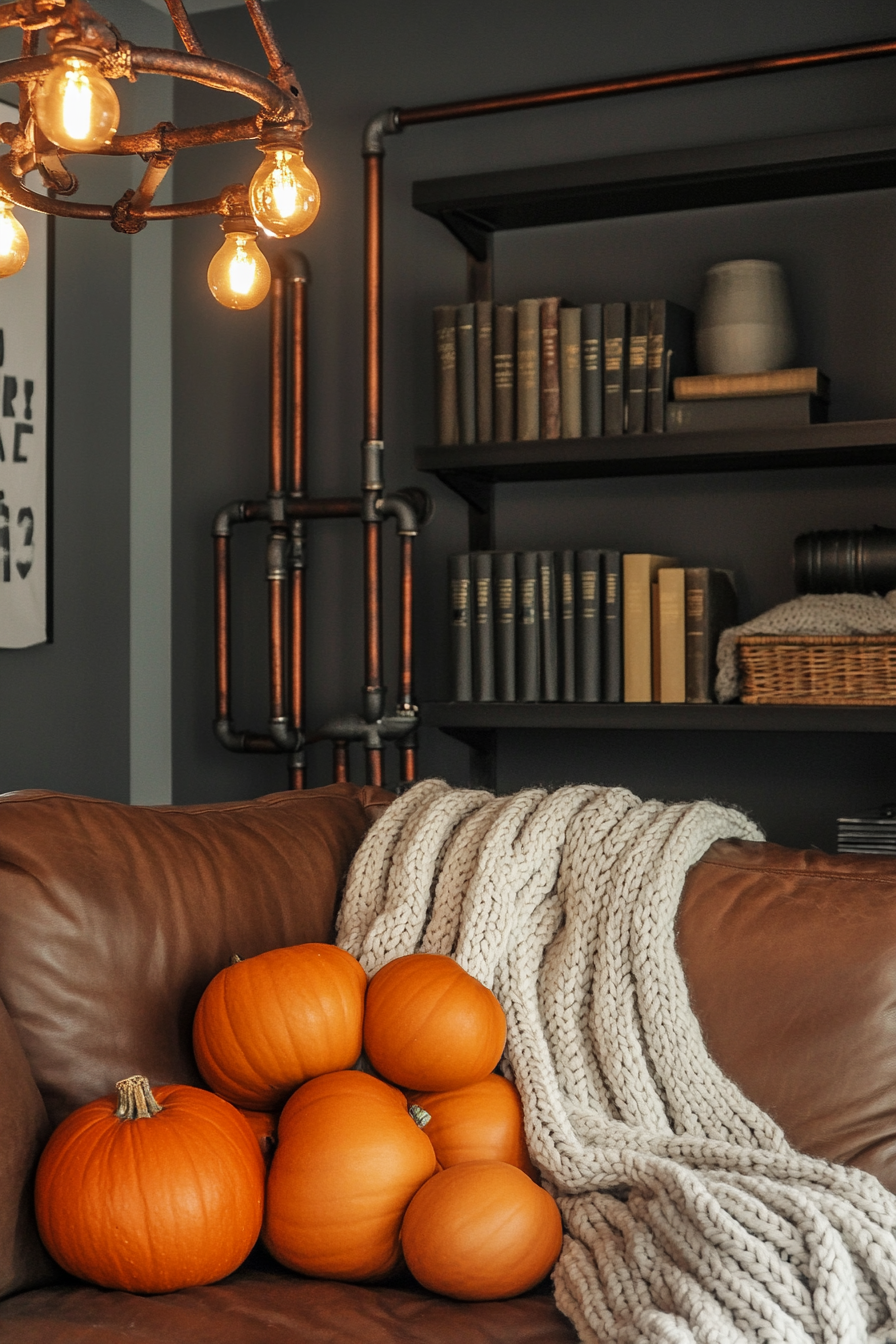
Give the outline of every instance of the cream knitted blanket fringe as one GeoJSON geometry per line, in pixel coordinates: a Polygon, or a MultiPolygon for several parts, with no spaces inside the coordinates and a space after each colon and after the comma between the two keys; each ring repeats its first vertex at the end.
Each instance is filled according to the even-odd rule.
{"type": "Polygon", "coordinates": [[[521,1092],[529,1148],[563,1213],[566,1235],[554,1278],[556,1299],[584,1341],[603,1344],[727,1344],[745,1340],[837,1344],[896,1340],[896,1200],[869,1174],[797,1154],[772,1119],[747,1099],[710,1059],[693,1015],[674,939],[676,912],[686,872],[718,837],[762,838],[740,813],[708,802],[671,806],[640,800],[622,788],[568,786],[551,794],[533,788],[502,799],[428,779],[395,801],[368,833],[350,869],[337,938],[371,973],[396,957],[416,951],[449,954],[496,993],[508,1017],[505,1068],[521,1092]]]}

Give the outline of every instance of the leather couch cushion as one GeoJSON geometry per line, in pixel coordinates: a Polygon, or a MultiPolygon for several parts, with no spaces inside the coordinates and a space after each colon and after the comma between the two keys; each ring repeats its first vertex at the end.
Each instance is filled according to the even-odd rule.
{"type": "Polygon", "coordinates": [[[716,843],[689,873],[679,913],[678,940],[693,1006],[712,1056],[744,1092],[777,1120],[796,1149],[824,1158],[863,1167],[896,1193],[896,863],[892,859],[791,850],[758,842],[726,841],[716,843]]]}
{"type": "Polygon", "coordinates": [[[335,906],[346,869],[367,827],[392,796],[381,790],[344,784],[304,792],[276,794],[248,802],[184,807],[136,807],[38,790],[0,796],[0,991],[54,1125],[82,1103],[114,1090],[116,1080],[139,1071],[156,1083],[200,1083],[191,1052],[191,1025],[196,1003],[209,979],[236,954],[246,957],[277,946],[332,939],[335,906]]]}
{"type": "Polygon", "coordinates": [[[462,1303],[433,1296],[418,1288],[364,1287],[302,1278],[273,1271],[245,1267],[219,1285],[149,1298],[79,1286],[64,1286],[36,1290],[0,1303],[0,1336],[5,1344],[119,1344],[124,1339],[140,1344],[340,1344],[525,1344],[576,1344],[576,1332],[547,1295],[533,1294],[506,1302],[462,1303]]]}

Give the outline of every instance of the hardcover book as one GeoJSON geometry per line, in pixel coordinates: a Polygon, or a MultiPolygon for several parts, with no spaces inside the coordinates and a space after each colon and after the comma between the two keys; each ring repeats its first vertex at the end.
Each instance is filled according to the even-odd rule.
{"type": "Polygon", "coordinates": [[[497,701],[513,703],[516,699],[516,556],[514,552],[496,552],[493,557],[493,594],[495,610],[495,687],[497,701]]]}
{"type": "Polygon", "coordinates": [[[541,423],[540,436],[544,439],[555,439],[561,436],[560,362],[559,357],[559,317],[561,300],[556,296],[541,300],[540,327],[540,393],[541,423]]]}
{"type": "Polygon", "coordinates": [[[630,318],[626,407],[626,432],[632,434],[644,433],[646,426],[647,358],[650,305],[644,301],[635,301],[630,306],[630,318]]]}
{"type": "Polygon", "coordinates": [[[556,566],[554,552],[540,550],[537,554],[539,583],[538,590],[542,680],[541,699],[548,702],[557,702],[559,691],[559,676],[556,566]]]}
{"type": "Polygon", "coordinates": [[[585,304],[582,309],[582,414],[583,436],[588,437],[599,437],[603,432],[603,370],[602,347],[603,311],[601,303],[585,304]]]}
{"type": "Polygon", "coordinates": [[[719,637],[723,630],[737,624],[737,599],[733,574],[729,570],[700,567],[687,567],[685,573],[686,698],[688,703],[710,703],[715,700],[716,654],[719,637]]]}
{"type": "Polygon", "coordinates": [[[440,446],[458,443],[456,318],[456,308],[452,305],[439,305],[434,310],[434,333],[435,337],[436,371],[437,442],[440,446]]]}
{"type": "Polygon", "coordinates": [[[626,702],[650,702],[653,698],[653,648],[652,631],[653,599],[652,589],[659,568],[679,565],[678,558],[644,553],[623,555],[623,632],[624,654],[624,698],[626,702]]]}
{"type": "Polygon", "coordinates": [[[490,702],[495,700],[494,657],[494,623],[492,561],[492,552],[472,552],[471,569],[473,604],[473,696],[476,701],[490,702]]]}
{"type": "Polygon", "coordinates": [[[538,590],[538,557],[535,551],[517,553],[517,700],[523,702],[537,702],[540,697],[541,672],[540,667],[540,642],[538,590]]]}
{"type": "Polygon", "coordinates": [[[667,408],[675,379],[693,372],[694,337],[693,332],[693,312],[669,300],[655,300],[650,302],[647,372],[647,408],[646,427],[649,432],[662,432],[667,429],[667,408]]]}
{"type": "Polygon", "coordinates": [[[454,701],[467,702],[473,700],[472,685],[472,609],[469,553],[449,556],[449,579],[451,622],[452,691],[454,701]]]}
{"type": "Polygon", "coordinates": [[[494,429],[495,439],[500,442],[508,442],[514,440],[515,422],[516,311],[512,305],[499,305],[495,308],[494,321],[494,429]]]}
{"type": "Polygon", "coordinates": [[[601,682],[603,701],[610,703],[622,702],[623,697],[623,623],[622,616],[623,594],[621,553],[617,550],[609,549],[600,551],[601,563],[601,682]]]}
{"type": "Polygon", "coordinates": [[[574,307],[567,307],[560,310],[560,350],[561,433],[563,438],[578,438],[582,436],[582,373],[581,352],[582,330],[582,309],[574,307]]]}
{"type": "Polygon", "coordinates": [[[757,373],[726,375],[711,374],[675,377],[673,384],[673,395],[677,401],[714,399],[734,397],[785,395],[808,393],[829,401],[830,381],[817,367],[781,369],[757,373]]]}
{"type": "Polygon", "coordinates": [[[670,402],[667,408],[667,428],[670,432],[721,431],[740,429],[786,428],[826,422],[828,417],[828,403],[808,392],[788,395],[754,396],[678,402],[670,402]]]}
{"type": "Polygon", "coordinates": [[[604,339],[603,364],[603,400],[604,432],[608,435],[621,435],[625,428],[626,383],[628,331],[628,306],[624,303],[610,303],[603,306],[603,335],[604,339]]]}
{"type": "Polygon", "coordinates": [[[539,373],[540,365],[540,301],[535,298],[519,301],[517,312],[517,436],[520,441],[535,440],[539,439],[540,421],[539,373]]]}
{"type": "Polygon", "coordinates": [[[476,378],[476,437],[478,442],[490,442],[493,437],[493,322],[494,305],[488,301],[478,301],[475,306],[476,378]]]}
{"type": "Polygon", "coordinates": [[[476,381],[475,322],[475,304],[467,303],[457,307],[457,359],[458,381],[459,435],[460,443],[473,445],[476,441],[476,381]]]}
{"type": "Polygon", "coordinates": [[[660,677],[659,700],[663,703],[684,703],[686,699],[685,570],[680,567],[660,568],[657,574],[659,613],[659,653],[660,677]]]}
{"type": "Polygon", "coordinates": [[[576,648],[577,662],[576,695],[578,700],[589,703],[599,702],[601,698],[601,597],[600,593],[601,575],[601,552],[592,548],[576,552],[576,648]]]}
{"type": "Polygon", "coordinates": [[[576,698],[576,639],[575,600],[576,556],[572,550],[564,550],[559,557],[560,633],[559,637],[561,674],[561,699],[565,702],[574,702],[576,698]]]}

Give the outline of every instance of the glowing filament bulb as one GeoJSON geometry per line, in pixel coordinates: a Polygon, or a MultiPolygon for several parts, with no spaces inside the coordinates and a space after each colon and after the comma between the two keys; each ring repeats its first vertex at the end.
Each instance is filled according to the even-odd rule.
{"type": "Polygon", "coordinates": [[[309,227],[318,213],[320,202],[320,191],[317,181],[305,164],[303,150],[291,147],[268,146],[264,151],[264,159],[251,181],[249,191],[250,204],[255,221],[269,234],[282,238],[295,236],[309,227]]]}
{"type": "Polygon", "coordinates": [[[0,278],[5,278],[18,272],[25,264],[29,251],[29,241],[26,231],[18,220],[12,213],[10,203],[0,197],[0,278]]]}
{"type": "Polygon", "coordinates": [[[117,97],[111,84],[100,74],[94,61],[73,55],[68,55],[56,62],[37,88],[33,100],[34,113],[41,130],[52,143],[70,151],[90,152],[110,142],[118,128],[120,111],[117,97]]]}
{"type": "Polygon", "coordinates": [[[225,234],[224,243],[212,259],[208,269],[209,288],[216,300],[224,306],[236,309],[249,309],[258,305],[266,296],[270,287],[271,275],[269,264],[257,245],[254,232],[234,231],[225,234]]]}

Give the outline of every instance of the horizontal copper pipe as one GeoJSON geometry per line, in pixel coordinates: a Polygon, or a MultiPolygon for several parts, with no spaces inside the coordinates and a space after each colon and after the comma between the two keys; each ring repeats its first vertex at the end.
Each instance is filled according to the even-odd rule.
{"type": "Polygon", "coordinates": [[[746,59],[626,77],[619,77],[587,84],[581,84],[395,110],[399,129],[415,125],[592,100],[600,98],[720,81],[743,77],[837,64],[896,54],[896,38],[779,55],[746,59]]]}
{"type": "Polygon", "coordinates": [[[322,499],[302,499],[286,498],[285,509],[287,518],[299,518],[308,519],[334,517],[355,517],[360,516],[362,505],[360,498],[344,497],[334,497],[322,499]]]}

